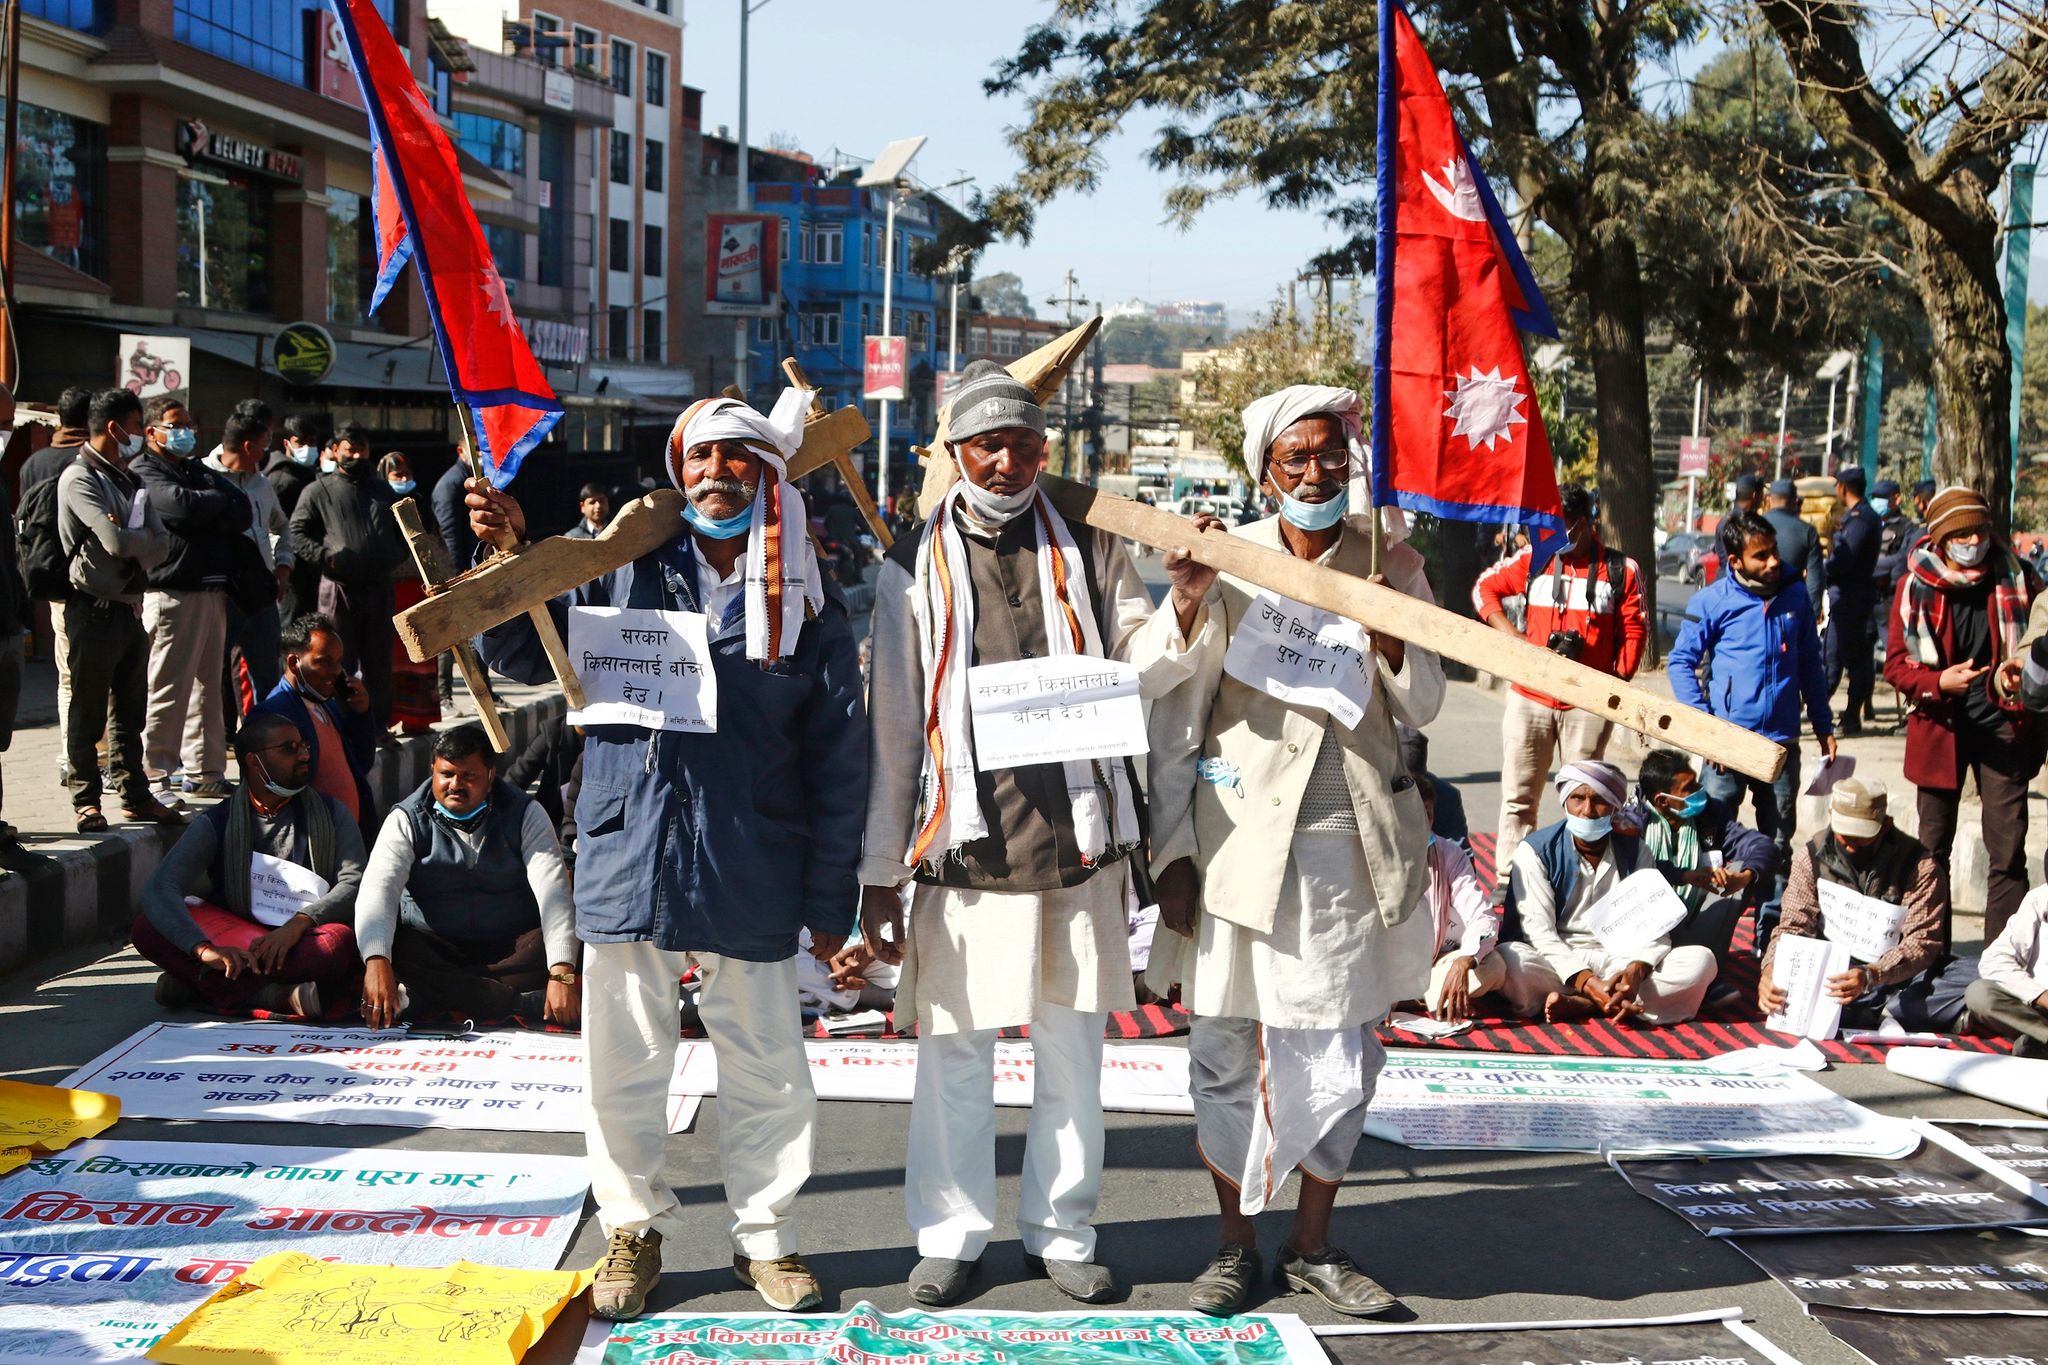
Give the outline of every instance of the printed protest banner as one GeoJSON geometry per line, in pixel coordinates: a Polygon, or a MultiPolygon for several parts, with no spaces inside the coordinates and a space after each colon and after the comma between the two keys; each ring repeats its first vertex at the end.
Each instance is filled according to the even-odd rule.
{"type": "Polygon", "coordinates": [[[1585,1365],[1589,1362],[1631,1362],[1635,1365],[1799,1365],[1795,1360],[1742,1321],[1740,1308],[1660,1318],[1631,1320],[1392,1326],[1346,1325],[1314,1328],[1317,1340],[1335,1365],[1585,1365]]]}
{"type": "Polygon", "coordinates": [[[1189,1312],[998,1313],[909,1311],[886,1313],[863,1301],[846,1314],[825,1316],[664,1314],[626,1323],[592,1322],[576,1365],[767,1365],[771,1362],[857,1361],[869,1365],[946,1360],[1011,1365],[1324,1365],[1325,1357],[1308,1327],[1293,1315],[1249,1315],[1223,1320],[1189,1312]]]}
{"type": "Polygon", "coordinates": [[[35,1160],[0,1183],[0,1362],[133,1359],[221,1284],[263,1257],[288,1249],[347,1262],[440,1266],[459,1259],[518,1269],[553,1269],[573,1235],[588,1185],[580,1157],[377,1148],[345,1149],[99,1139],[35,1160]]]}
{"type": "Polygon", "coordinates": [[[1918,1230],[2048,1224],[2048,1210],[1969,1160],[1930,1141],[1908,1158],[1885,1160],[1857,1157],[1790,1155],[1716,1159],[1703,1164],[1695,1160],[1615,1159],[1612,1164],[1636,1192],[1672,1211],[1706,1235],[1918,1230]]]}
{"type": "Polygon", "coordinates": [[[122,1111],[119,1100],[111,1095],[0,1079],[0,1175],[21,1165],[40,1152],[60,1150],[72,1143],[99,1134],[116,1121],[122,1111]]]}
{"type": "Polygon", "coordinates": [[[1722,1155],[1805,1151],[1881,1157],[1903,1156],[1918,1146],[1919,1136],[1910,1126],[1839,1097],[1799,1072],[1726,1073],[1704,1063],[1635,1061],[1573,1057],[1499,1057],[1431,1051],[1391,1050],[1367,1116],[1368,1133],[1413,1147],[1722,1155]]]}
{"type": "Polygon", "coordinates": [[[2048,1365],[2048,1348],[2043,1347],[2040,1320],[2024,1316],[1986,1315],[1965,1316],[1897,1315],[1862,1312],[1815,1306],[1809,1312],[1827,1331],[1877,1365],[2048,1365]]]}
{"type": "MultiPolygon", "coordinates": [[[[125,1114],[144,1118],[286,1122],[578,1133],[584,1130],[580,1037],[509,1030],[450,1037],[411,1037],[406,1032],[292,1027],[257,1023],[208,1022],[150,1025],[74,1072],[66,1085],[89,1086],[119,1097],[125,1114]]],[[[686,1129],[699,1104],[695,1097],[683,1095],[670,1100],[670,1131],[686,1129]]]]}
{"type": "Polygon", "coordinates": [[[147,1358],[169,1365],[420,1365],[516,1365],[568,1302],[587,1287],[595,1272],[514,1270],[459,1261],[451,1266],[422,1269],[363,1264],[333,1264],[298,1253],[282,1253],[265,1258],[219,1288],[155,1344],[147,1358]]]}
{"type": "Polygon", "coordinates": [[[1826,1233],[1807,1236],[1740,1237],[1729,1239],[1739,1250],[1806,1304],[1897,1314],[2011,1314],[2048,1315],[2048,1243],[2016,1231],[1956,1230],[1935,1232],[1826,1233]]]}
{"type": "Polygon", "coordinates": [[[1931,1125],[1988,1159],[2039,1182],[2048,1183],[2048,1123],[2029,1123],[2024,1121],[1978,1122],[1942,1120],[1931,1125]]]}
{"type": "MultiPolygon", "coordinates": [[[[848,1040],[813,1040],[806,1044],[814,1088],[819,1099],[909,1103],[914,1087],[916,1051],[915,1043],[848,1040]]],[[[1186,1049],[1150,1044],[1111,1044],[1104,1049],[1102,1103],[1107,1111],[1191,1114],[1186,1049]]],[[[994,1093],[997,1106],[1030,1107],[1035,1069],[1030,1042],[1000,1042],[995,1045],[994,1093]]],[[[684,1042],[671,1097],[717,1094],[716,1056],[709,1042],[684,1042]]]]}

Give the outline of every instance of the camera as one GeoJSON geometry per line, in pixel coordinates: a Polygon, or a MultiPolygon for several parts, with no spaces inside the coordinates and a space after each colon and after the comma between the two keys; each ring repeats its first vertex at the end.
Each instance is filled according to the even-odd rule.
{"type": "Polygon", "coordinates": [[[1585,638],[1578,630],[1554,631],[1549,634],[1546,648],[1568,660],[1577,661],[1583,653],[1587,642],[1585,638]]]}

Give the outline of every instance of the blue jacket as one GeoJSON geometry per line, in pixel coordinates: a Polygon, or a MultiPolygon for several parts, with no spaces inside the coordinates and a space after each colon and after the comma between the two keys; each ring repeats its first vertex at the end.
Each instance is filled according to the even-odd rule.
{"type": "Polygon", "coordinates": [[[1882,523],[1865,500],[1847,512],[1835,534],[1831,551],[1826,562],[1827,583],[1834,600],[1867,603],[1876,601],[1875,571],[1882,541],[1882,523]]]}
{"type": "Polygon", "coordinates": [[[1685,623],[1667,662],[1674,697],[1683,704],[1702,710],[1780,743],[1796,743],[1800,734],[1800,701],[1802,694],[1817,737],[1833,733],[1823,658],[1812,607],[1803,582],[1788,580],[1776,595],[1766,600],[1745,587],[1730,572],[1696,593],[1689,604],[1685,623]],[[1710,676],[1703,689],[1700,673],[1704,670],[1710,676]]]}
{"type": "MultiPolygon", "coordinates": [[[[747,660],[743,613],[736,609],[712,628],[713,669],[718,686],[718,730],[707,734],[604,724],[587,727],[576,811],[580,845],[575,880],[577,931],[586,943],[650,941],[663,950],[705,952],[765,963],[792,956],[800,927],[825,935],[849,934],[858,909],[857,870],[865,821],[868,733],[857,648],[845,602],[829,584],[823,613],[803,627],[794,652],[771,668],[747,660]]],[[[686,536],[549,604],[564,636],[570,604],[700,611],[695,559],[686,536]]],[[[493,668],[518,682],[541,683],[552,675],[528,618],[521,616],[482,636],[482,654],[493,668]]]]}
{"type": "MultiPolygon", "coordinates": [[[[1752,870],[1757,873],[1740,899],[1744,905],[1760,905],[1772,892],[1776,853],[1772,840],[1738,821],[1728,804],[1710,796],[1702,813],[1692,821],[1702,857],[1711,852],[1722,853],[1724,865],[1752,870]]],[[[1618,814],[1646,832],[1651,821],[1662,819],[1639,794],[1618,814]]],[[[1698,870],[1660,861],[1656,867],[1675,885],[1686,872],[1698,870]]]]}
{"type": "MultiPolygon", "coordinates": [[[[366,776],[375,758],[378,729],[372,712],[354,713],[335,698],[321,703],[342,740],[357,789],[359,824],[365,832],[366,845],[373,841],[377,826],[376,805],[366,776]]],[[[311,750],[311,761],[316,774],[319,766],[319,731],[310,718],[307,699],[285,678],[251,711],[282,715],[293,723],[311,750]]]]}

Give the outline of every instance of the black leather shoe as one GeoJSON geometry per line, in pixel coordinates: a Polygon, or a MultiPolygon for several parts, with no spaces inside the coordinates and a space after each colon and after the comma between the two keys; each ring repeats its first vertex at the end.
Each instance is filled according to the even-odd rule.
{"type": "Polygon", "coordinates": [[[946,1307],[957,1303],[963,1296],[977,1262],[933,1256],[921,1258],[906,1281],[910,1297],[919,1304],[932,1307],[946,1307]]]}
{"type": "Polygon", "coordinates": [[[1256,1248],[1226,1243],[1207,1268],[1193,1281],[1188,1300],[1191,1309],[1212,1316],[1234,1316],[1246,1307],[1262,1273],[1262,1261],[1256,1248]]]}
{"type": "Polygon", "coordinates": [[[1276,1265],[1276,1283],[1285,1292],[1310,1292],[1333,1310],[1350,1316],[1375,1317],[1399,1307],[1401,1301],[1358,1268],[1348,1253],[1333,1246],[1308,1257],[1285,1246],[1276,1265]]]}
{"type": "Polygon", "coordinates": [[[1062,1260],[1026,1255],[1026,1263],[1036,1272],[1045,1276],[1064,1294],[1078,1302],[1096,1304],[1111,1302],[1121,1295],[1122,1290],[1107,1267],[1097,1263],[1062,1260]]]}

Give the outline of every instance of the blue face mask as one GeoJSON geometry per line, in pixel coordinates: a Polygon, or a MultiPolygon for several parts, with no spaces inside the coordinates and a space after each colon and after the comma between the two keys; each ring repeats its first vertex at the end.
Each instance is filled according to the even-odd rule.
{"type": "Polygon", "coordinates": [[[1588,817],[1567,814],[1565,822],[1569,831],[1576,839],[1591,843],[1607,838],[1611,832],[1612,824],[1612,816],[1588,817]]]}
{"type": "Polygon", "coordinates": [[[1674,818],[1688,820],[1696,818],[1704,812],[1709,798],[1705,790],[1694,790],[1683,802],[1676,812],[1666,812],[1674,818]]]}
{"type": "Polygon", "coordinates": [[[467,814],[459,815],[451,811],[437,799],[434,802],[435,812],[445,818],[460,824],[465,824],[475,820],[484,814],[488,807],[488,803],[482,803],[467,814]]]}
{"type": "Polygon", "coordinates": [[[394,480],[389,482],[389,486],[394,494],[401,496],[408,495],[415,491],[417,485],[415,480],[409,479],[405,480],[394,480]]]}
{"type": "Polygon", "coordinates": [[[722,520],[709,517],[700,512],[695,504],[686,502],[683,514],[684,518],[698,533],[717,540],[731,539],[745,534],[751,525],[753,506],[751,501],[740,514],[722,520]]]}
{"type": "Polygon", "coordinates": [[[1342,492],[1321,503],[1311,503],[1298,499],[1283,490],[1280,494],[1281,514],[1286,521],[1305,531],[1319,531],[1335,525],[1345,515],[1348,499],[1342,492]]]}
{"type": "Polygon", "coordinates": [[[287,455],[293,463],[302,466],[310,466],[320,459],[318,449],[310,445],[287,446],[287,455]]]}
{"type": "Polygon", "coordinates": [[[196,431],[190,428],[171,428],[166,430],[165,447],[171,453],[181,456],[190,454],[196,446],[196,431]]]}
{"type": "Polygon", "coordinates": [[[1871,498],[1871,504],[1875,513],[1881,517],[1889,512],[1891,504],[1888,498],[1871,498]]]}

